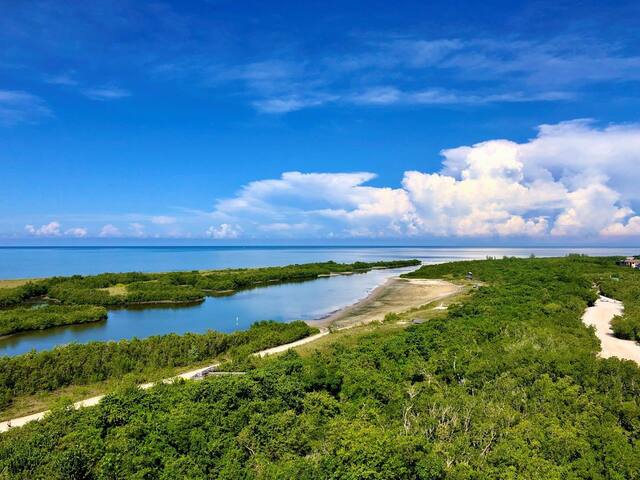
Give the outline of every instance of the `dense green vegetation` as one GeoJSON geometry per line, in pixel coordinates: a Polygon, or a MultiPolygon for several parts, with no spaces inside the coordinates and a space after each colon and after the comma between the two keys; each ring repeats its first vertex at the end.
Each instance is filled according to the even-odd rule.
{"type": "Polygon", "coordinates": [[[174,285],[164,282],[156,281],[136,282],[127,284],[121,288],[127,292],[123,294],[112,294],[107,290],[103,290],[99,288],[85,288],[85,282],[70,280],[60,284],[55,284],[48,289],[48,297],[63,304],[89,304],[107,306],[121,306],[129,304],[150,303],[157,303],[164,302],[171,303],[194,302],[204,300],[204,293],[199,289],[185,285],[174,285]]]}
{"type": "Polygon", "coordinates": [[[100,321],[107,319],[107,310],[103,307],[88,305],[61,306],[57,305],[38,305],[33,307],[21,307],[4,310],[0,310],[0,335],[6,335],[22,331],[35,330],[39,330],[58,326],[100,321]]]}
{"type": "Polygon", "coordinates": [[[617,317],[612,321],[612,328],[616,336],[620,338],[629,339],[640,341],[640,271],[628,268],[621,267],[612,274],[608,275],[603,275],[599,282],[603,295],[621,300],[624,304],[624,315],[617,317]]]}
{"type": "Polygon", "coordinates": [[[48,297],[66,304],[86,303],[105,306],[152,302],[184,302],[201,300],[207,295],[212,293],[247,288],[271,282],[285,282],[309,280],[324,274],[360,271],[367,271],[374,267],[391,268],[419,265],[417,260],[400,261],[342,264],[330,262],[262,268],[160,273],[108,273],[90,276],[55,277],[41,281],[46,287],[48,297]],[[108,289],[116,286],[121,287],[125,293],[112,293],[108,289]]]}
{"type": "Polygon", "coordinates": [[[47,287],[42,283],[37,283],[29,282],[24,285],[12,288],[0,288],[0,307],[12,307],[23,303],[34,297],[42,296],[47,293],[47,287]]]}
{"type": "Polygon", "coordinates": [[[13,311],[0,314],[0,335],[20,331],[88,321],[87,317],[79,314],[77,310],[49,309],[45,309],[37,313],[27,308],[18,308],[37,298],[43,298],[50,302],[67,306],[90,306],[111,307],[138,304],[183,303],[204,301],[205,296],[220,292],[243,289],[271,283],[310,280],[324,274],[365,271],[375,268],[393,268],[419,265],[417,260],[400,261],[342,264],[330,262],[264,268],[162,273],[106,273],[88,276],[55,277],[34,281],[15,288],[0,288],[0,307],[14,307],[13,311]]]}
{"type": "Polygon", "coordinates": [[[597,358],[599,344],[593,332],[580,321],[585,307],[596,299],[593,283],[616,274],[611,259],[572,257],[562,259],[510,259],[452,263],[423,267],[411,277],[463,279],[468,270],[484,284],[467,300],[448,311],[447,316],[386,335],[374,333],[348,348],[337,342],[330,351],[302,358],[292,352],[277,359],[239,361],[249,374],[157,387],[148,391],[125,389],[108,396],[98,407],[81,410],[59,410],[44,422],[34,423],[0,436],[0,473],[4,478],[99,479],[131,478],[144,479],[460,479],[640,479],[640,368],[632,362],[597,358]]]}
{"type": "Polygon", "coordinates": [[[318,331],[299,321],[287,324],[268,321],[254,323],[248,330],[227,334],[210,331],[204,334],[167,335],[113,342],[93,342],[86,344],[74,344],[58,347],[50,351],[34,352],[12,357],[0,357],[0,407],[8,406],[13,396],[55,389],[72,384],[87,384],[121,376],[128,373],[150,371],[156,369],[194,364],[227,353],[234,355],[246,355],[255,351],[291,342],[307,336],[318,331]]]}

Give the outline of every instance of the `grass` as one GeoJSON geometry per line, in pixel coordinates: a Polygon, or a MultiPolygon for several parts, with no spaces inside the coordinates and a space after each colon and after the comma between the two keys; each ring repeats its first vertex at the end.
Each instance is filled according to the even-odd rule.
{"type": "Polygon", "coordinates": [[[8,279],[6,280],[0,280],[0,288],[12,288],[20,286],[25,284],[31,281],[33,281],[33,279],[8,279]]]}
{"type": "Polygon", "coordinates": [[[126,285],[122,284],[118,284],[109,287],[101,288],[97,289],[99,290],[108,292],[110,295],[114,296],[118,295],[122,296],[127,294],[127,289],[126,285]]]}

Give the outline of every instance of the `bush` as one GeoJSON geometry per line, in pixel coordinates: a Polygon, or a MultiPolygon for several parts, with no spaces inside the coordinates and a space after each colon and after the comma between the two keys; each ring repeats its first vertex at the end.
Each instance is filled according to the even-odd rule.
{"type": "Polygon", "coordinates": [[[435,480],[440,479],[640,479],[640,368],[632,362],[598,358],[599,345],[591,329],[586,328],[580,319],[592,295],[593,287],[617,268],[610,260],[574,257],[566,259],[510,259],[426,266],[412,276],[462,278],[470,270],[485,283],[444,316],[397,331],[378,331],[340,339],[332,346],[304,358],[291,351],[277,358],[255,359],[245,375],[208,378],[202,381],[163,385],[147,391],[125,389],[108,396],[96,408],[55,412],[47,419],[0,435],[0,471],[7,479],[58,478],[75,474],[90,478],[166,478],[435,480]]]}
{"type": "Polygon", "coordinates": [[[42,305],[29,308],[15,308],[8,310],[0,310],[0,335],[5,335],[18,332],[32,330],[40,330],[52,327],[66,325],[100,321],[107,319],[107,310],[103,307],[88,305],[62,306],[55,305],[42,305]]]}
{"type": "Polygon", "coordinates": [[[318,331],[301,322],[282,323],[269,321],[255,323],[248,330],[225,334],[213,331],[202,334],[168,335],[150,337],[142,340],[136,338],[114,342],[93,342],[85,344],[71,344],[55,348],[50,351],[33,352],[13,357],[0,357],[0,399],[6,400],[12,396],[47,391],[74,384],[86,384],[120,377],[128,373],[158,370],[162,368],[187,365],[216,357],[230,350],[246,353],[294,341],[318,331]]]}
{"type": "Polygon", "coordinates": [[[399,321],[400,317],[397,313],[392,312],[385,314],[383,321],[385,323],[391,323],[399,321]]]}
{"type": "Polygon", "coordinates": [[[28,282],[27,284],[12,288],[0,288],[0,307],[9,307],[21,304],[30,299],[36,297],[46,294],[47,290],[46,286],[41,283],[28,282]]]}
{"type": "Polygon", "coordinates": [[[611,322],[611,326],[615,336],[619,338],[633,340],[640,340],[640,320],[636,318],[632,318],[625,315],[623,316],[616,316],[611,322]]]}

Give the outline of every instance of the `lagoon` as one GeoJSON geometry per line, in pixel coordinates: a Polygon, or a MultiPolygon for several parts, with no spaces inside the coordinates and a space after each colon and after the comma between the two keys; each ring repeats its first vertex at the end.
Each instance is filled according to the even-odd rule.
{"type": "Polygon", "coordinates": [[[365,273],[320,278],[310,281],[281,284],[244,290],[231,295],[208,297],[200,304],[167,307],[166,305],[111,309],[106,321],[70,326],[58,327],[40,331],[19,333],[0,339],[0,355],[14,355],[34,350],[44,350],[72,342],[106,341],[173,333],[181,334],[187,332],[202,333],[208,330],[227,332],[248,328],[252,323],[261,320],[273,320],[286,322],[296,320],[311,320],[323,317],[364,297],[388,278],[412,270],[406,269],[375,270],[365,273]]]}
{"type": "MultiPolygon", "coordinates": [[[[242,329],[259,320],[291,321],[316,319],[326,316],[363,298],[389,278],[408,270],[375,270],[365,273],[255,288],[226,296],[208,297],[203,303],[183,306],[112,309],[107,321],[18,334],[0,339],[0,355],[15,355],[33,350],[45,350],[72,342],[107,341],[172,333],[203,332],[210,329],[226,332],[242,329]]],[[[627,255],[635,252],[618,248],[471,248],[417,247],[51,247],[42,248],[0,248],[0,278],[32,278],[56,275],[93,274],[108,271],[164,271],[268,266],[334,260],[338,262],[368,261],[418,258],[425,263],[437,263],[457,260],[482,259],[488,256],[562,256],[572,252],[592,255],[627,255]]]]}

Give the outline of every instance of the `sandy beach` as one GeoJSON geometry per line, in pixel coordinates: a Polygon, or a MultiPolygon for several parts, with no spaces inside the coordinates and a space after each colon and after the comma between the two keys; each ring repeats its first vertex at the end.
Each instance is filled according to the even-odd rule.
{"type": "MultiPolygon", "coordinates": [[[[387,313],[394,312],[398,313],[436,301],[445,299],[462,291],[464,287],[443,280],[404,279],[395,276],[375,289],[365,298],[322,319],[306,322],[321,329],[319,333],[288,344],[281,345],[254,353],[253,355],[262,357],[283,352],[293,348],[313,342],[329,334],[329,327],[342,329],[377,321],[381,321],[387,313]]],[[[178,379],[186,379],[197,380],[209,375],[224,374],[239,374],[243,372],[214,372],[220,363],[207,366],[186,372],[176,376],[161,381],[168,384],[178,379]]],[[[6,421],[0,423],[0,433],[33,421],[43,419],[49,411],[44,411],[6,421]]],[[[97,405],[105,395],[99,395],[73,403],[73,408],[80,408],[97,405]]],[[[143,389],[147,389],[157,384],[152,382],[139,385],[143,389]]]]}
{"type": "Polygon", "coordinates": [[[324,318],[307,322],[311,325],[321,327],[343,328],[383,320],[386,314],[394,312],[398,313],[449,297],[462,291],[464,287],[443,280],[429,279],[407,279],[394,276],[375,289],[365,298],[324,318]]]}
{"type": "Polygon", "coordinates": [[[620,339],[615,337],[611,329],[610,322],[614,317],[622,314],[624,310],[623,304],[616,300],[601,295],[593,307],[587,308],[583,316],[583,321],[586,325],[595,327],[596,333],[601,343],[601,351],[600,356],[604,358],[615,357],[634,361],[640,364],[640,345],[636,341],[620,339]]]}

